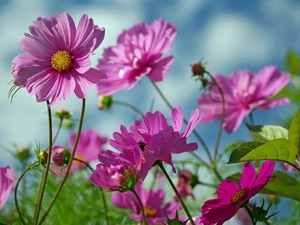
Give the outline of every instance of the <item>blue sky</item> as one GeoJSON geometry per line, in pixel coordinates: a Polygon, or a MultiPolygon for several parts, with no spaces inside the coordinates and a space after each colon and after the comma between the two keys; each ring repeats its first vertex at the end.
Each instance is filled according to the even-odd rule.
{"type": "MultiPolygon", "coordinates": [[[[174,55],[175,59],[170,72],[165,74],[166,80],[158,85],[174,106],[182,105],[183,109],[187,116],[197,107],[196,99],[199,94],[199,85],[191,77],[190,64],[203,58],[207,65],[207,69],[213,74],[218,73],[226,75],[234,71],[242,70],[247,68],[255,72],[268,65],[277,65],[284,70],[283,62],[286,51],[291,48],[300,52],[300,1],[285,0],[247,1],[228,0],[222,1],[196,0],[178,1],[164,0],[133,1],[119,0],[115,1],[91,0],[62,1],[30,0],[1,0],[0,5],[0,31],[1,35],[0,50],[0,142],[1,146],[11,146],[12,142],[22,145],[34,144],[37,140],[43,149],[47,147],[47,115],[45,103],[37,103],[34,97],[30,97],[25,89],[20,90],[16,95],[12,104],[7,99],[7,95],[10,85],[6,85],[13,79],[10,71],[12,59],[21,52],[17,42],[23,37],[23,33],[28,31],[28,27],[39,15],[48,17],[56,13],[69,12],[77,24],[80,17],[85,13],[94,19],[95,24],[106,28],[106,36],[101,46],[96,50],[92,60],[93,66],[97,65],[97,60],[102,56],[103,48],[115,44],[117,37],[121,32],[139,22],[144,21],[151,23],[154,19],[162,18],[176,25],[177,33],[173,46],[167,55],[174,55]]],[[[99,112],[96,107],[98,98],[95,89],[88,91],[86,117],[84,128],[93,127],[101,133],[110,136],[115,131],[119,131],[120,124],[130,125],[133,118],[131,113],[119,106],[114,107],[112,112],[99,112]]],[[[154,110],[160,110],[169,116],[169,110],[163,103],[147,79],[143,79],[132,91],[122,91],[116,94],[115,98],[130,102],[145,111],[149,109],[151,102],[155,99],[154,110]]],[[[255,121],[259,124],[278,123],[289,110],[290,106],[283,106],[276,109],[254,114],[255,121]]],[[[200,125],[197,129],[210,146],[214,144],[214,138],[218,122],[207,125],[200,125]]],[[[74,112],[75,117],[79,118],[81,101],[76,99],[74,95],[52,109],[64,108],[74,112]]],[[[235,134],[223,135],[221,147],[226,146],[230,141],[238,139],[250,140],[246,127],[241,126],[235,134]]],[[[4,166],[9,164],[11,157],[1,148],[0,166],[4,166]]],[[[67,142],[67,132],[63,131],[58,141],[63,145],[67,142]]]]}

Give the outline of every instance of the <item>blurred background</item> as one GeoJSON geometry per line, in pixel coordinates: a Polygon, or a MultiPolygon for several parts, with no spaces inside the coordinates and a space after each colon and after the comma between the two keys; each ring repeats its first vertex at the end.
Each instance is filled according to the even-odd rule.
{"type": "MultiPolygon", "coordinates": [[[[129,1],[123,0],[66,0],[62,1],[32,0],[1,0],[0,5],[0,32],[1,36],[0,49],[0,138],[0,166],[5,166],[13,164],[12,157],[5,149],[13,149],[13,143],[19,146],[35,146],[35,142],[40,143],[42,149],[47,148],[48,133],[47,108],[45,103],[37,103],[34,97],[30,97],[25,89],[21,89],[15,96],[12,103],[7,99],[7,94],[11,86],[12,77],[11,72],[11,63],[13,58],[21,53],[18,42],[28,30],[28,26],[40,16],[50,17],[56,13],[68,12],[74,19],[76,24],[81,16],[86,13],[93,19],[95,24],[106,29],[106,36],[92,58],[92,65],[96,67],[98,59],[102,56],[104,48],[115,44],[118,36],[123,30],[131,27],[138,22],[145,21],[149,23],[158,18],[162,18],[177,26],[177,35],[170,50],[166,55],[173,55],[175,59],[171,67],[171,71],[165,74],[165,80],[158,85],[174,107],[182,106],[186,117],[197,107],[196,99],[200,93],[200,83],[194,81],[191,75],[190,65],[200,60],[207,62],[207,69],[212,74],[220,74],[227,75],[234,71],[248,69],[257,72],[262,68],[268,65],[278,65],[281,70],[285,70],[284,63],[286,53],[290,48],[300,53],[300,2],[289,0],[244,1],[228,0],[221,1],[195,0],[182,1],[178,0],[142,0],[135,0],[129,1]]],[[[121,106],[115,106],[109,111],[101,111],[97,109],[98,97],[95,89],[91,88],[88,92],[84,128],[95,128],[100,134],[111,137],[113,132],[118,131],[121,124],[128,126],[135,118],[131,111],[121,106]]],[[[113,95],[115,99],[129,102],[145,112],[149,110],[154,100],[153,110],[161,110],[167,117],[171,112],[158,95],[148,79],[144,79],[130,91],[121,91],[113,95]]],[[[278,108],[262,112],[258,111],[254,113],[254,120],[256,124],[281,124],[287,115],[294,114],[296,107],[291,105],[284,105],[278,108]]],[[[214,146],[219,121],[198,126],[197,130],[210,147],[214,146]]],[[[81,101],[73,95],[61,103],[59,107],[53,107],[53,111],[63,108],[72,112],[76,121],[80,117],[81,101]]],[[[246,141],[251,138],[245,126],[241,125],[237,132],[230,135],[223,133],[221,144],[221,151],[232,141],[238,139],[246,141]]],[[[68,141],[68,132],[64,129],[59,137],[58,142],[65,145],[68,141]]],[[[199,147],[198,155],[204,154],[199,147]]],[[[58,125],[58,120],[54,120],[54,126],[58,125]]]]}

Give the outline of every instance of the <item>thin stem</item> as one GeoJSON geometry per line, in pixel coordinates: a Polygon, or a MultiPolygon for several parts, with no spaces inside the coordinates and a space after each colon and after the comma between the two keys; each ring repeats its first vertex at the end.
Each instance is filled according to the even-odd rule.
{"type": "Polygon", "coordinates": [[[52,122],[51,111],[51,107],[49,107],[49,101],[47,101],[48,118],[49,128],[49,141],[48,154],[46,167],[44,171],[45,171],[41,179],[42,179],[41,187],[40,188],[38,197],[37,204],[34,217],[34,225],[37,225],[38,223],[38,219],[41,208],[43,197],[45,191],[46,181],[47,183],[48,174],[50,166],[50,162],[52,150],[52,122]]]}
{"type": "Polygon", "coordinates": [[[158,164],[158,165],[166,177],[171,186],[177,197],[180,202],[180,203],[189,219],[192,225],[196,225],[195,224],[190,213],[185,204],[179,193],[176,188],[170,177],[166,171],[161,161],[158,164]]]}
{"type": "Polygon", "coordinates": [[[216,185],[212,184],[200,181],[199,182],[198,184],[209,187],[217,189],[219,187],[216,185]]]}
{"type": "MultiPolygon", "coordinates": [[[[100,187],[99,186],[101,193],[101,195],[103,202],[104,209],[106,221],[107,225],[109,225],[108,213],[106,201],[104,194],[104,190],[100,187]]],[[[76,158],[72,159],[74,160],[84,164],[93,172],[93,168],[86,162],[80,159],[76,158]]]]}
{"type": "Polygon", "coordinates": [[[55,142],[61,129],[63,123],[63,119],[60,119],[59,125],[56,133],[53,139],[52,144],[53,146],[55,142]]]}
{"type": "Polygon", "coordinates": [[[211,74],[207,72],[208,75],[212,80],[214,84],[217,88],[221,96],[222,109],[220,121],[220,125],[218,131],[215,147],[214,152],[214,159],[215,163],[217,161],[218,151],[219,146],[222,132],[223,130],[223,126],[225,115],[225,101],[224,94],[222,90],[215,79],[211,74]]]}
{"type": "Polygon", "coordinates": [[[143,112],[139,110],[139,109],[132,105],[128,103],[122,101],[116,100],[115,99],[113,103],[125,106],[134,111],[141,116],[143,115],[143,112]]]}
{"type": "Polygon", "coordinates": [[[82,106],[80,118],[77,135],[75,141],[73,149],[71,153],[70,159],[67,166],[66,171],[61,183],[60,184],[53,197],[48,208],[44,214],[39,224],[43,224],[42,223],[47,215],[51,209],[57,198],[69,174],[71,167],[76,151],[80,135],[83,123],[84,114],[85,110],[85,99],[82,99],[82,106]]]}
{"type": "Polygon", "coordinates": [[[133,187],[130,191],[134,192],[133,193],[136,197],[140,205],[142,214],[142,224],[145,225],[147,224],[146,221],[145,213],[143,204],[140,198],[136,192],[134,188],[133,187]]]}
{"type": "Polygon", "coordinates": [[[20,182],[25,175],[36,163],[33,163],[25,169],[17,181],[15,188],[14,194],[14,198],[17,211],[19,215],[21,222],[21,223],[25,225],[25,223],[21,214],[21,212],[18,204],[17,195],[18,185],[19,187],[20,182]]]}
{"type": "Polygon", "coordinates": [[[253,113],[252,111],[249,115],[250,124],[253,125],[254,125],[253,113]]]}
{"type": "MultiPolygon", "coordinates": [[[[199,141],[203,147],[211,163],[212,162],[213,162],[211,155],[208,148],[206,144],[200,135],[194,130],[193,129],[193,133],[199,141]]],[[[169,101],[168,101],[164,95],[158,87],[155,82],[151,81],[152,84],[159,94],[168,107],[171,109],[173,108],[169,101]]],[[[201,161],[205,161],[198,156],[194,153],[190,153],[195,157],[197,157],[197,159],[201,159],[201,161]]],[[[184,117],[184,123],[187,124],[188,122],[184,117]]]]}
{"type": "Polygon", "coordinates": [[[253,217],[252,213],[247,204],[247,203],[242,206],[246,209],[246,210],[250,217],[253,225],[256,225],[256,222],[253,217]]]}

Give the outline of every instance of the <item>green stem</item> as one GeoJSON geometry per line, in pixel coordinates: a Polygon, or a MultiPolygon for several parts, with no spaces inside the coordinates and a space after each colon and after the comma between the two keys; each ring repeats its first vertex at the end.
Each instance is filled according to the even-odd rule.
{"type": "Polygon", "coordinates": [[[145,214],[144,207],[142,202],[140,198],[136,192],[134,188],[133,187],[130,191],[134,192],[133,193],[136,197],[140,205],[142,214],[142,224],[145,225],[147,224],[145,214]]]}
{"type": "Polygon", "coordinates": [[[158,165],[166,177],[171,186],[177,197],[186,214],[192,225],[196,225],[195,224],[190,213],[185,204],[179,193],[176,188],[170,177],[166,171],[161,161],[158,164],[158,165]]]}
{"type": "Polygon", "coordinates": [[[85,110],[85,99],[82,99],[82,106],[80,118],[78,130],[76,138],[73,149],[71,153],[70,159],[67,166],[66,171],[61,183],[60,184],[53,197],[48,208],[44,214],[39,224],[43,224],[42,223],[47,215],[51,209],[57,198],[69,174],[71,167],[76,151],[79,140],[82,127],[83,123],[84,114],[85,110]]]}
{"type": "Polygon", "coordinates": [[[59,125],[56,133],[53,139],[52,144],[53,146],[55,142],[61,129],[63,123],[63,119],[60,119],[59,125]]]}
{"type": "Polygon", "coordinates": [[[253,113],[252,111],[249,115],[250,124],[253,125],[254,125],[253,113]]]}
{"type": "Polygon", "coordinates": [[[252,213],[247,204],[247,203],[242,206],[245,208],[249,215],[251,219],[253,225],[256,225],[256,222],[253,217],[252,213]]]}
{"type": "MultiPolygon", "coordinates": [[[[104,194],[104,190],[100,187],[99,186],[101,193],[101,195],[103,203],[105,215],[107,225],[109,225],[108,213],[106,201],[104,194]]],[[[86,162],[80,159],[76,158],[72,159],[74,160],[84,164],[93,172],[93,168],[86,162]]]]}
{"type": "Polygon", "coordinates": [[[225,115],[225,101],[224,94],[222,90],[215,79],[211,74],[207,72],[208,75],[212,80],[214,84],[217,88],[221,96],[222,110],[220,121],[220,125],[218,131],[216,142],[215,148],[214,151],[214,162],[217,162],[218,150],[220,142],[221,136],[223,130],[223,126],[225,115]]]}
{"type": "Polygon", "coordinates": [[[132,105],[128,103],[122,101],[114,100],[114,101],[113,103],[125,106],[134,111],[141,116],[143,115],[143,112],[139,110],[139,109],[132,105]]]}
{"type": "Polygon", "coordinates": [[[25,225],[25,223],[21,214],[21,212],[18,204],[17,195],[18,185],[19,187],[20,182],[25,175],[36,163],[37,162],[33,163],[25,169],[17,181],[16,184],[14,192],[14,197],[16,208],[20,218],[21,222],[21,223],[25,225]]]}
{"type": "Polygon", "coordinates": [[[48,155],[45,171],[42,177],[40,178],[42,179],[37,202],[34,218],[34,225],[36,225],[38,224],[38,220],[44,193],[48,176],[48,174],[50,166],[50,162],[52,150],[52,122],[51,111],[51,107],[49,107],[49,101],[47,101],[48,118],[49,128],[49,140],[48,155]]]}

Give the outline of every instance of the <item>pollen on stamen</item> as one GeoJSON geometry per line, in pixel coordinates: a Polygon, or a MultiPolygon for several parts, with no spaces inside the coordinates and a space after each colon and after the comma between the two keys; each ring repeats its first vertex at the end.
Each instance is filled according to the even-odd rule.
{"type": "Polygon", "coordinates": [[[51,58],[51,62],[52,68],[53,68],[58,71],[61,72],[68,70],[72,65],[72,57],[69,52],[68,52],[65,50],[61,51],[59,51],[54,54],[51,58]]]}
{"type": "Polygon", "coordinates": [[[144,206],[144,210],[145,212],[147,217],[152,217],[153,218],[156,214],[156,210],[150,206],[146,206],[148,205],[144,206]]]}
{"type": "Polygon", "coordinates": [[[232,202],[230,203],[236,204],[242,199],[246,196],[246,192],[242,189],[239,189],[235,194],[235,195],[231,197],[230,201],[232,202]]]}

